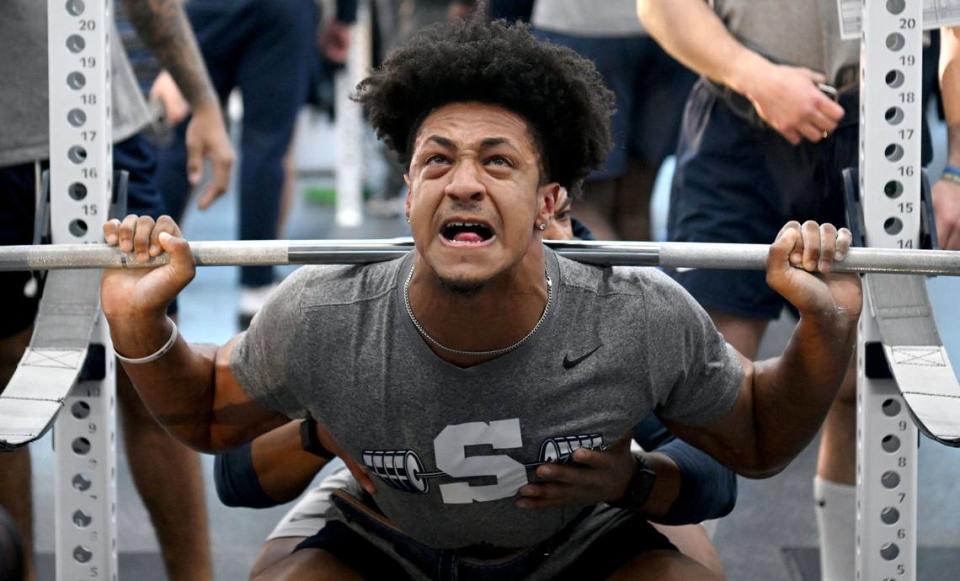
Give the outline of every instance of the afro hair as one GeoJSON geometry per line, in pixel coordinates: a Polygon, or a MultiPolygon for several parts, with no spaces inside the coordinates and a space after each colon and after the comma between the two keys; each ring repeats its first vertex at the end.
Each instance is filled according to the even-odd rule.
{"type": "Polygon", "coordinates": [[[449,103],[462,102],[480,102],[500,106],[526,119],[540,151],[544,182],[555,181],[573,193],[579,193],[582,182],[589,172],[602,164],[611,148],[610,123],[614,100],[592,62],[566,48],[534,39],[526,26],[503,21],[487,22],[478,17],[426,27],[387,58],[382,66],[359,84],[354,99],[366,106],[370,120],[379,137],[398,154],[404,166],[408,166],[416,131],[430,112],[449,103]]]}

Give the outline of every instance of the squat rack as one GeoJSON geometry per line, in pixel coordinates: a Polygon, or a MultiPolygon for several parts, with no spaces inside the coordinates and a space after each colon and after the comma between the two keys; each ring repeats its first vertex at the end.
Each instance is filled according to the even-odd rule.
{"type": "MultiPolygon", "coordinates": [[[[0,446],[20,446],[40,436],[63,406],[66,410],[53,427],[56,450],[56,563],[57,579],[117,579],[115,452],[115,372],[109,333],[97,305],[98,271],[50,272],[33,341],[0,402],[0,446]],[[54,319],[60,327],[68,319],[75,331],[68,337],[45,333],[54,319]]],[[[959,394],[955,376],[937,335],[922,276],[865,275],[865,305],[858,341],[857,580],[916,579],[916,541],[917,421],[930,436],[950,444],[959,439],[957,405],[943,405],[949,394],[959,394]],[[888,290],[906,290],[892,299],[888,290]],[[898,325],[910,332],[897,334],[898,325]],[[912,389],[919,381],[925,389],[912,389]]],[[[850,34],[861,32],[860,191],[867,245],[878,248],[917,249],[920,229],[920,80],[922,31],[957,16],[930,10],[930,5],[952,4],[944,0],[840,0],[837,5],[850,34]],[[896,197],[884,193],[891,182],[898,184],[896,197]]],[[[48,0],[49,52],[51,233],[54,244],[97,244],[112,190],[110,60],[112,0],[48,0]]],[[[345,210],[344,222],[356,221],[353,208],[345,210]]]]}

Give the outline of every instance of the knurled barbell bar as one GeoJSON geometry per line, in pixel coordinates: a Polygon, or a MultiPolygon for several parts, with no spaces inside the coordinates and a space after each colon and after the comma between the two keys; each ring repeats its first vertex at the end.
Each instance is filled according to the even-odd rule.
{"type": "MultiPolygon", "coordinates": [[[[348,240],[196,241],[190,243],[197,266],[245,266],[299,264],[358,264],[390,260],[399,257],[414,247],[411,238],[348,240]]],[[[765,270],[769,246],[760,244],[656,242],[547,241],[547,245],[562,255],[581,262],[603,265],[657,266],[679,268],[765,270]]],[[[167,263],[167,254],[140,264],[131,255],[104,244],[66,244],[62,245],[0,246],[0,271],[100,268],[129,268],[152,267],[167,263]]],[[[833,271],[844,272],[939,275],[960,276],[960,251],[866,248],[856,247],[850,249],[844,260],[833,265],[833,271]]]]}

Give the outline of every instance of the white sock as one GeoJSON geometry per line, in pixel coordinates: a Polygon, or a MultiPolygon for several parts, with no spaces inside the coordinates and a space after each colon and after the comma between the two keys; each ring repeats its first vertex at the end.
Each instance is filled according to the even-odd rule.
{"type": "Polygon", "coordinates": [[[855,486],[832,482],[817,476],[814,479],[814,493],[815,509],[819,534],[821,577],[822,581],[848,581],[855,577],[855,535],[856,509],[855,500],[856,490],[855,486]]]}

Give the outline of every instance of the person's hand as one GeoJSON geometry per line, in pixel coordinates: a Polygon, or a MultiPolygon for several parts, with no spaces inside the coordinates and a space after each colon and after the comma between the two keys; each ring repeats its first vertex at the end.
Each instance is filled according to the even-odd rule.
{"type": "Polygon", "coordinates": [[[157,101],[162,105],[163,113],[163,120],[166,125],[172,127],[183,121],[190,114],[190,106],[184,97],[173,79],[167,71],[162,71],[155,80],[149,92],[150,101],[157,101]]]}
{"type": "Polygon", "coordinates": [[[322,424],[317,424],[317,435],[321,444],[328,450],[337,454],[343,461],[351,473],[365,491],[372,495],[376,493],[376,487],[365,466],[361,464],[349,454],[345,452],[330,432],[322,424]]]}
{"type": "Polygon", "coordinates": [[[217,102],[212,100],[196,107],[186,132],[187,168],[188,182],[195,187],[203,176],[204,159],[209,158],[212,164],[212,177],[204,192],[200,195],[197,205],[201,210],[205,210],[220,196],[226,192],[235,156],[232,145],[226,130],[221,110],[217,102]]]}
{"type": "Polygon", "coordinates": [[[801,315],[840,317],[847,321],[854,321],[859,318],[862,301],[859,275],[851,274],[832,273],[832,265],[846,257],[852,242],[852,233],[844,227],[838,230],[830,223],[819,224],[813,221],[807,221],[801,226],[797,221],[791,221],[784,226],[770,248],[767,261],[767,283],[798,309],[801,315]]]}
{"type": "Polygon", "coordinates": [[[141,321],[145,319],[159,320],[165,317],[167,306],[195,276],[195,264],[188,242],[181,237],[181,231],[171,217],[163,215],[156,221],[151,217],[130,214],[121,220],[111,219],[103,225],[104,239],[109,246],[118,247],[124,252],[133,253],[136,261],[144,262],[165,252],[170,254],[170,263],[154,268],[104,269],[101,285],[101,305],[104,312],[111,321],[141,321]]]}
{"type": "Polygon", "coordinates": [[[572,464],[546,463],[536,469],[536,476],[544,481],[525,485],[519,489],[516,506],[522,509],[572,505],[587,506],[603,502],[617,501],[623,497],[636,469],[636,463],[630,450],[630,437],[625,437],[602,452],[580,447],[572,453],[572,464]]]}
{"type": "Polygon", "coordinates": [[[318,45],[325,57],[332,62],[341,65],[345,64],[347,60],[351,39],[351,25],[336,20],[332,20],[323,27],[318,39],[318,45]]]}
{"type": "Polygon", "coordinates": [[[768,63],[770,68],[762,72],[750,75],[750,79],[743,91],[751,101],[760,117],[792,144],[797,145],[804,139],[813,142],[819,142],[835,129],[845,113],[843,108],[826,95],[816,85],[825,82],[825,77],[821,74],[806,68],[772,64],[768,63]]]}
{"type": "Polygon", "coordinates": [[[938,239],[941,249],[960,250],[960,184],[946,180],[940,179],[933,185],[932,198],[938,239]]]}

